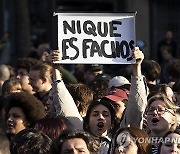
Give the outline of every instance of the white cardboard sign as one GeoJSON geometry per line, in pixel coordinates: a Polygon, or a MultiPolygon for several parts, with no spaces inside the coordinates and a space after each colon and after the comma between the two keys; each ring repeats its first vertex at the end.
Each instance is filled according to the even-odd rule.
{"type": "Polygon", "coordinates": [[[131,64],[135,62],[132,58],[132,49],[134,48],[135,40],[135,13],[56,13],[53,15],[58,15],[58,49],[62,54],[62,60],[57,63],[72,64],[70,63],[77,64],[131,64]]]}

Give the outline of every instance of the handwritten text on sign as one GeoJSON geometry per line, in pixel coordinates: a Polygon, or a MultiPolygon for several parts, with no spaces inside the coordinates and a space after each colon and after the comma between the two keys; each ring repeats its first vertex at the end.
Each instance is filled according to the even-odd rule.
{"type": "Polygon", "coordinates": [[[130,63],[134,63],[134,60],[131,58],[132,54],[132,50],[134,46],[135,40],[135,17],[133,13],[129,14],[95,14],[89,13],[83,14],[61,13],[57,13],[58,17],[58,47],[62,54],[62,58],[61,63],[82,63],[87,64],[92,63],[105,64],[130,63]]]}

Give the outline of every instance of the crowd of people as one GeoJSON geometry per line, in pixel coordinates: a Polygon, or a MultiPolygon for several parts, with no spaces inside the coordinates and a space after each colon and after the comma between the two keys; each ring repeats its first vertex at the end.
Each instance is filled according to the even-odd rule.
{"type": "Polygon", "coordinates": [[[133,57],[136,61],[136,64],[112,66],[97,64],[91,64],[87,65],[81,64],[71,65],[70,69],[65,65],[55,63],[53,62],[61,60],[61,52],[56,50],[50,51],[46,43],[39,46],[37,54],[32,54],[27,57],[19,58],[13,66],[1,64],[0,67],[0,153],[5,154],[96,154],[161,154],[180,153],[180,59],[174,57],[171,46],[165,43],[161,43],[159,52],[161,61],[159,63],[153,60],[146,60],[142,51],[137,46],[133,50],[133,57]],[[116,72],[122,72],[117,75],[116,72]]]}

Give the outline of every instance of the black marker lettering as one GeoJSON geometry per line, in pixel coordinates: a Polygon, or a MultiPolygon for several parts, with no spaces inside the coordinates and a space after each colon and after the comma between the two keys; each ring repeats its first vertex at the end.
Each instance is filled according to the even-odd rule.
{"type": "Polygon", "coordinates": [[[83,25],[83,29],[86,34],[90,35],[97,36],[96,31],[96,27],[92,21],[88,20],[89,21],[85,21],[83,25]],[[88,25],[89,25],[89,26],[88,27],[88,25]]]}
{"type": "Polygon", "coordinates": [[[120,25],[123,23],[120,21],[113,21],[109,23],[110,33],[110,37],[121,37],[121,34],[117,33],[114,33],[114,30],[117,30],[117,27],[114,25],[120,25]]]}
{"type": "Polygon", "coordinates": [[[87,49],[90,49],[90,46],[86,44],[90,42],[92,43],[94,41],[90,39],[84,39],[82,43],[82,46],[83,58],[87,58],[87,49]]]}
{"type": "Polygon", "coordinates": [[[70,47],[66,45],[68,44],[65,43],[69,42],[69,39],[63,39],[62,42],[62,52],[63,50],[62,55],[62,60],[69,59],[69,56],[67,56],[66,49],[68,49],[70,47]]]}
{"type": "Polygon", "coordinates": [[[71,22],[71,26],[66,22],[68,21],[63,21],[63,26],[64,34],[67,34],[67,29],[73,34],[77,33],[76,32],[75,29],[75,22],[73,19],[71,22]]]}
{"type": "Polygon", "coordinates": [[[101,43],[101,50],[104,57],[108,58],[112,58],[112,55],[107,55],[105,51],[105,44],[108,44],[110,42],[107,40],[103,40],[101,43]]]}
{"type": "Polygon", "coordinates": [[[102,30],[102,22],[98,22],[97,25],[98,34],[102,37],[106,37],[108,33],[108,24],[105,22],[103,22],[103,23],[104,27],[103,25],[104,29],[103,27],[104,31],[103,33],[102,30]]]}
{"type": "Polygon", "coordinates": [[[100,57],[102,57],[102,52],[100,51],[100,47],[98,43],[96,42],[98,41],[93,41],[91,47],[90,57],[93,57],[95,52],[97,52],[100,57]]]}
{"type": "Polygon", "coordinates": [[[73,37],[72,38],[71,37],[69,42],[70,48],[71,46],[74,50],[75,48],[76,53],[74,57],[70,57],[70,60],[72,60],[76,59],[79,55],[79,51],[78,47],[73,44],[73,41],[77,41],[77,38],[73,37]]]}

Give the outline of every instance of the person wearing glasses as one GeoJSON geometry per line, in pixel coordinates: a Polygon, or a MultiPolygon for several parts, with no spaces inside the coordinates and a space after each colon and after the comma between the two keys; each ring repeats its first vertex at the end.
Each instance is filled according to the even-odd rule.
{"type": "MultiPolygon", "coordinates": [[[[153,96],[148,100],[148,104],[146,114],[148,128],[150,129],[150,136],[157,139],[159,138],[162,138],[167,132],[175,130],[177,125],[177,122],[175,114],[178,107],[163,94],[161,93],[157,93],[157,94],[153,96]]],[[[159,144],[158,140],[156,141],[158,142],[153,142],[152,147],[152,152],[153,154],[157,154],[158,150],[158,146],[159,144]]]]}

